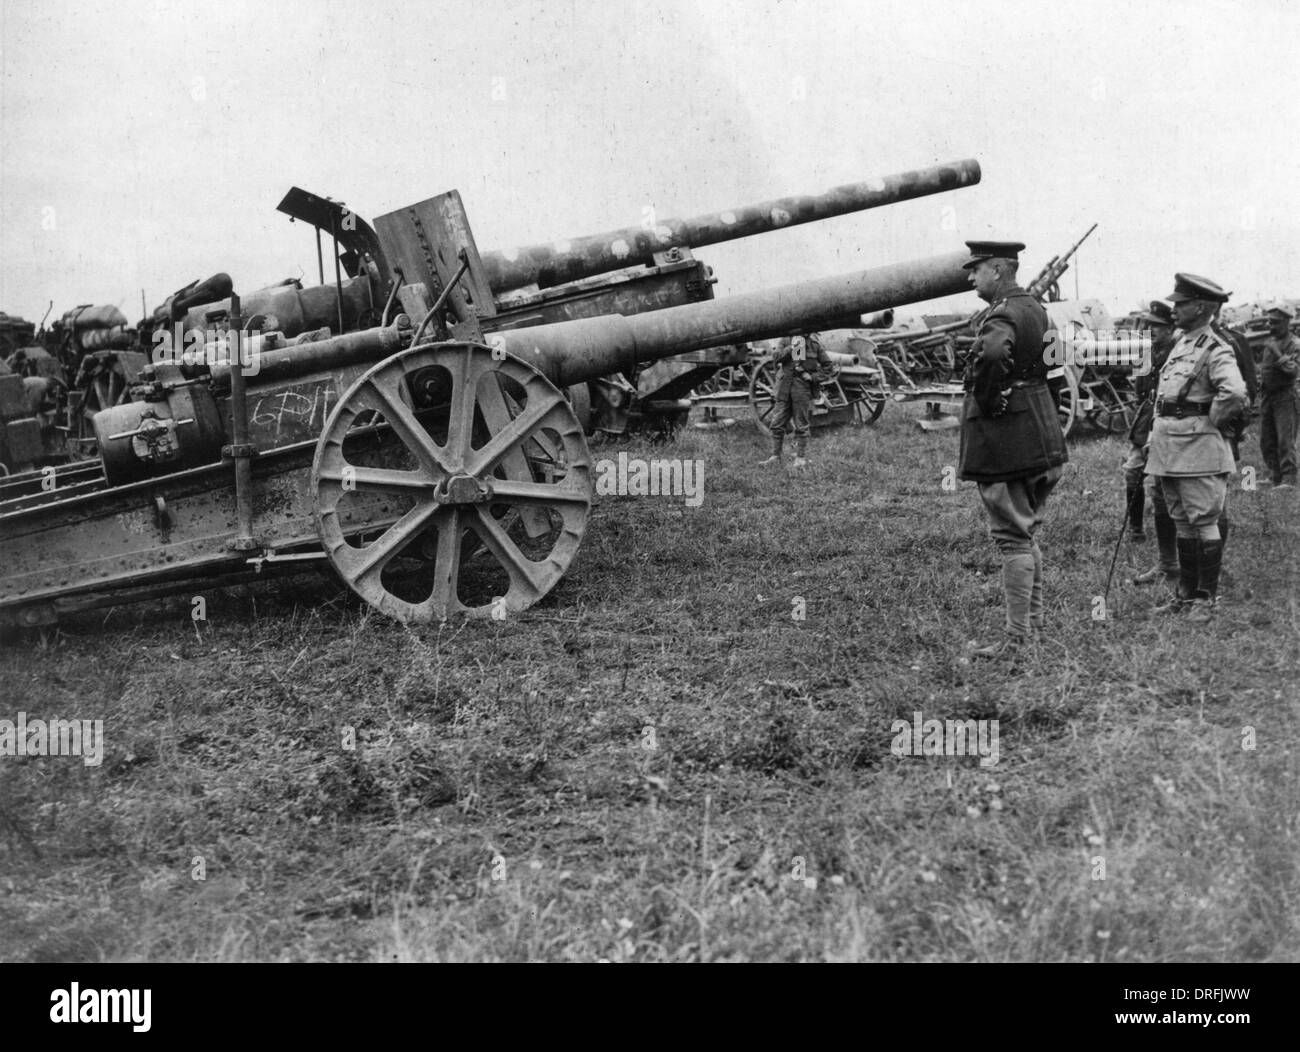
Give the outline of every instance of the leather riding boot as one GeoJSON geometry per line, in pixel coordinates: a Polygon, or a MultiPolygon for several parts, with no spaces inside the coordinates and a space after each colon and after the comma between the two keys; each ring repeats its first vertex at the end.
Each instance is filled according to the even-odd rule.
{"type": "Polygon", "coordinates": [[[1012,635],[1025,636],[1029,631],[1036,568],[1034,558],[1031,551],[1003,557],[1002,576],[1007,612],[1006,630],[1012,635]]]}
{"type": "Polygon", "coordinates": [[[1176,526],[1171,517],[1158,506],[1154,509],[1155,529],[1160,560],[1156,566],[1134,578],[1133,583],[1139,585],[1153,584],[1163,578],[1171,584],[1176,584],[1178,573],[1178,563],[1176,526]]]}
{"type": "Polygon", "coordinates": [[[1126,496],[1128,512],[1128,535],[1131,540],[1138,541],[1143,541],[1147,538],[1144,529],[1144,489],[1141,480],[1136,481],[1128,480],[1126,487],[1126,496]]]}
{"type": "Polygon", "coordinates": [[[1223,542],[1219,541],[1201,541],[1198,554],[1198,586],[1195,596],[1194,608],[1189,616],[1189,621],[1202,623],[1210,621],[1217,597],[1222,561],[1223,542]]]}
{"type": "Polygon", "coordinates": [[[1179,574],[1174,597],[1168,602],[1156,608],[1157,613],[1181,613],[1195,597],[1199,579],[1199,539],[1194,537],[1190,538],[1178,537],[1176,543],[1179,568],[1179,574]]]}
{"type": "Polygon", "coordinates": [[[978,659],[1008,659],[1017,664],[1023,656],[1022,651],[1026,644],[1030,631],[1030,611],[1034,581],[1034,558],[1030,552],[1003,556],[1002,574],[1007,613],[1006,634],[1002,639],[974,650],[972,656],[978,659]]]}

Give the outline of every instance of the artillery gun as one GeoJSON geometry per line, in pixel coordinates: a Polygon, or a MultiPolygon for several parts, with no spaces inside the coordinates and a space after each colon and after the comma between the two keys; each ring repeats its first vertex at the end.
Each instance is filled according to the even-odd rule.
{"type": "Polygon", "coordinates": [[[0,548],[5,554],[0,621],[25,625],[48,623],[62,613],[328,565],[363,599],[398,621],[421,623],[457,615],[506,617],[524,610],[552,590],[572,562],[586,530],[594,473],[582,426],[564,390],[605,375],[691,351],[820,327],[831,320],[963,292],[964,252],[632,316],[612,315],[491,331],[495,303],[458,194],[454,191],[378,218],[374,246],[401,282],[372,328],[326,336],[266,332],[235,295],[226,303],[226,333],[206,347],[201,361],[163,360],[144,369],[135,400],[104,409],[93,420],[102,459],[19,475],[0,483],[0,548]],[[404,311],[390,316],[391,299],[400,299],[404,311]]]}
{"type": "MultiPolygon", "coordinates": [[[[981,177],[979,163],[966,159],[839,186],[818,195],[796,195],[678,220],[648,216],[637,226],[482,254],[482,276],[471,299],[486,331],[498,331],[614,314],[629,315],[713,299],[713,269],[693,256],[693,249],[976,185],[981,177]]],[[[277,206],[280,211],[315,228],[321,286],[305,289],[293,281],[244,296],[244,312],[264,314],[270,327],[290,337],[329,325],[335,334],[385,324],[398,308],[418,318],[429,303],[408,303],[400,297],[410,261],[389,258],[379,231],[344,205],[294,187],[277,206]],[[334,286],[325,285],[327,266],[321,244],[326,236],[333,241],[334,286]]],[[[630,372],[589,380],[569,393],[587,434],[597,429],[620,434],[634,417],[679,423],[691,407],[686,396],[720,369],[744,363],[748,349],[727,344],[676,356],[630,372]]],[[[193,304],[183,320],[184,329],[202,328],[229,312],[229,299],[193,304]]],[[[859,325],[856,316],[836,324],[859,325]]]]}

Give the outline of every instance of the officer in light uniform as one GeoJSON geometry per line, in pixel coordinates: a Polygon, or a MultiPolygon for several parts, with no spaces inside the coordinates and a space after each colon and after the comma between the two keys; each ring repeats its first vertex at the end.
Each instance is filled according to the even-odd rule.
{"type": "Polygon", "coordinates": [[[972,257],[965,265],[976,293],[991,306],[980,319],[976,340],[967,361],[961,435],[960,478],[977,483],[993,537],[1002,558],[1002,577],[1006,608],[1006,635],[1001,641],[976,649],[973,655],[980,658],[1016,657],[1022,643],[1043,627],[1043,559],[1034,535],[1043,521],[1047,497],[1061,477],[1068,457],[1056,405],[1049,388],[1044,336],[1050,326],[1043,306],[1017,283],[1018,253],[1026,246],[1017,242],[967,241],[972,257]]]}
{"type": "Polygon", "coordinates": [[[1209,621],[1218,589],[1223,545],[1218,524],[1224,504],[1228,479],[1235,467],[1231,445],[1219,427],[1228,425],[1247,403],[1247,389],[1236,362],[1234,349],[1209,328],[1218,306],[1230,295],[1210,279],[1179,272],[1175,277],[1175,291],[1167,298],[1173,303],[1175,322],[1183,333],[1161,370],[1146,471],[1160,483],[1169,512],[1175,523],[1179,579],[1174,599],[1158,609],[1176,613],[1190,608],[1189,621],[1209,621]]]}
{"type": "Polygon", "coordinates": [[[1260,364],[1261,411],[1260,418],[1260,436],[1261,454],[1271,474],[1271,482],[1278,489],[1293,488],[1297,480],[1296,440],[1297,422],[1297,382],[1300,378],[1300,348],[1290,330],[1293,312],[1289,306],[1271,308],[1267,313],[1270,334],[1263,351],[1260,364]]]}

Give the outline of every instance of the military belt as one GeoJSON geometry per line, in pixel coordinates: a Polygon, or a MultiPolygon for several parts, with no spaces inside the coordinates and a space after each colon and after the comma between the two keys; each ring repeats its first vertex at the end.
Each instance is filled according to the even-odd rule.
{"type": "Polygon", "coordinates": [[[1202,416],[1209,415],[1211,408],[1211,403],[1207,402],[1177,401],[1170,401],[1162,399],[1157,399],[1156,406],[1156,413],[1162,417],[1181,418],[1185,416],[1202,416]]]}

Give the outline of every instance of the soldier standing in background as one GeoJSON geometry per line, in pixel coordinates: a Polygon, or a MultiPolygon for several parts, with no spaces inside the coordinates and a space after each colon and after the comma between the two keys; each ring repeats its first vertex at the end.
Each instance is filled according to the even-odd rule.
{"type": "MultiPolygon", "coordinates": [[[[1138,406],[1129,434],[1131,449],[1123,465],[1129,514],[1129,538],[1135,541],[1145,541],[1144,520],[1144,495],[1146,452],[1154,410],[1154,397],[1160,370],[1175,342],[1172,308],[1165,301],[1150,301],[1149,310],[1137,316],[1152,336],[1152,355],[1149,373],[1134,378],[1134,385],[1138,406]]],[[[1175,559],[1172,520],[1168,519],[1159,491],[1153,486],[1152,503],[1156,513],[1156,530],[1162,553],[1165,549],[1161,531],[1162,517],[1168,529],[1168,544],[1171,560],[1175,559]]]]}
{"type": "Polygon", "coordinates": [[[964,265],[977,295],[991,305],[982,318],[967,363],[960,449],[960,478],[977,483],[993,537],[1002,558],[1002,577],[1006,608],[1006,635],[1001,641],[974,650],[976,658],[1015,657],[1026,638],[1043,627],[1043,559],[1034,535],[1043,521],[1047,497],[1061,477],[1068,457],[1057,410],[1048,387],[1043,338],[1050,324],[1043,306],[1017,284],[1018,252],[1026,246],[1017,242],[967,242],[973,257],[964,265]]]}
{"type": "Polygon", "coordinates": [[[792,337],[774,359],[779,371],[775,395],[775,410],[772,423],[772,454],[761,465],[781,463],[785,434],[792,423],[795,437],[795,457],[791,466],[797,469],[806,465],[807,444],[811,426],[811,407],[820,379],[831,371],[832,363],[816,333],[792,337]]]}
{"type": "MultiPolygon", "coordinates": [[[[1129,436],[1133,448],[1124,464],[1130,512],[1130,538],[1146,539],[1142,527],[1143,485],[1160,371],[1176,341],[1172,306],[1162,301],[1150,301],[1149,311],[1138,317],[1152,334],[1152,352],[1151,373],[1135,379],[1139,405],[1129,436]]],[[[1164,577],[1170,584],[1176,583],[1178,572],[1176,528],[1165,503],[1163,490],[1157,479],[1151,479],[1151,500],[1158,551],[1158,564],[1133,579],[1137,585],[1152,584],[1164,577]]]]}
{"type": "Polygon", "coordinates": [[[1296,385],[1300,375],[1300,348],[1290,330],[1293,313],[1290,307],[1272,307],[1267,313],[1269,325],[1269,337],[1265,344],[1260,364],[1260,443],[1262,456],[1271,476],[1269,482],[1279,489],[1293,488],[1297,480],[1296,441],[1297,424],[1300,419],[1296,385]]]}
{"type": "Polygon", "coordinates": [[[1229,297],[1215,282],[1182,272],[1175,276],[1175,291],[1168,297],[1173,303],[1175,322],[1184,333],[1170,353],[1160,373],[1147,469],[1163,488],[1165,502],[1175,523],[1179,578],[1174,600],[1157,609],[1163,612],[1179,612],[1191,606],[1190,621],[1210,621],[1218,589],[1223,546],[1218,525],[1226,494],[1228,476],[1236,468],[1231,446],[1223,431],[1246,405],[1247,393],[1232,346],[1210,329],[1217,307],[1229,297]]]}
{"type": "MultiPolygon", "coordinates": [[[[1256,371],[1253,353],[1241,333],[1226,326],[1220,320],[1221,302],[1211,324],[1211,331],[1233,349],[1239,371],[1246,386],[1248,402],[1237,417],[1224,426],[1223,432],[1231,447],[1236,468],[1240,467],[1240,445],[1249,422],[1251,410],[1256,402],[1257,392],[1256,371]]],[[[1228,494],[1225,490],[1224,506],[1218,522],[1225,557],[1229,533],[1228,494]]],[[[1228,582],[1225,568],[1223,582],[1228,582]]]]}

